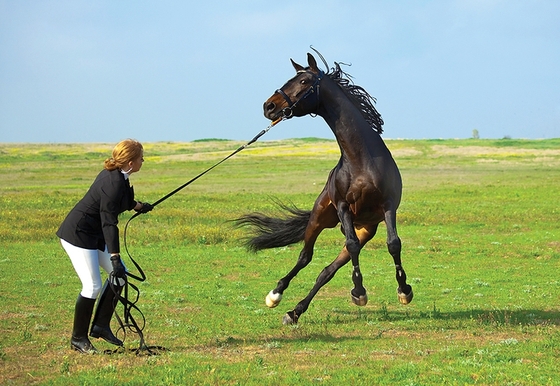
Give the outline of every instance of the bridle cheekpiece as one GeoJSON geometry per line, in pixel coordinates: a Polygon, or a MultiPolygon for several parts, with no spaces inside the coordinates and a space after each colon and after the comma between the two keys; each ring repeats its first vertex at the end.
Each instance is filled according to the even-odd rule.
{"type": "MultiPolygon", "coordinates": [[[[290,119],[293,115],[293,108],[300,102],[306,98],[311,94],[316,93],[317,97],[317,107],[319,103],[320,82],[325,74],[321,69],[319,72],[316,76],[315,82],[311,86],[297,101],[293,102],[287,94],[281,89],[277,89],[276,92],[280,94],[285,100],[288,104],[288,107],[285,107],[282,111],[283,119],[290,119]]],[[[303,71],[298,71],[298,73],[309,72],[309,70],[301,70],[303,71]]]]}

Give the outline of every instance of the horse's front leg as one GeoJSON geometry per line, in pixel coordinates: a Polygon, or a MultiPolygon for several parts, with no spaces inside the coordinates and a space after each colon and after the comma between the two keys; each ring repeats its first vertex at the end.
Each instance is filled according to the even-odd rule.
{"type": "MultiPolygon", "coordinates": [[[[356,230],[356,234],[360,242],[360,248],[363,248],[365,244],[375,236],[379,224],[369,224],[356,230]]],[[[362,278],[361,273],[358,266],[357,270],[359,277],[356,273],[356,269],[354,269],[353,274],[353,279],[359,281],[359,285],[356,286],[356,281],[354,281],[355,287],[351,292],[351,298],[354,304],[361,306],[365,306],[368,300],[367,296],[368,295],[364,293],[361,297],[356,287],[358,287],[362,284],[362,278]]]]}
{"type": "MultiPolygon", "coordinates": [[[[351,292],[352,301],[357,305],[361,306],[366,305],[368,300],[366,290],[363,284],[363,279],[359,265],[359,254],[363,245],[358,237],[354,226],[352,213],[349,209],[349,205],[345,202],[340,202],[337,207],[337,211],[346,239],[345,247],[350,257],[353,266],[352,279],[354,286],[351,292]]],[[[370,236],[364,243],[371,239],[370,236]]]]}
{"type": "Polygon", "coordinates": [[[387,242],[388,250],[394,261],[396,272],[396,279],[398,283],[397,293],[400,303],[407,304],[411,302],[413,298],[413,294],[412,287],[405,282],[407,278],[401,260],[401,241],[397,234],[396,225],[396,210],[391,201],[385,204],[385,219],[387,231],[387,242]]]}

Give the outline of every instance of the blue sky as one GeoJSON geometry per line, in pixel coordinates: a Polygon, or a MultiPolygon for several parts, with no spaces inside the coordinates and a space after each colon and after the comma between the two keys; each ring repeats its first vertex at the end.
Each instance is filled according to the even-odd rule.
{"type": "MultiPolygon", "coordinates": [[[[129,136],[143,142],[188,141],[205,138],[248,140],[270,124],[262,114],[262,102],[295,73],[288,59],[304,64],[311,45],[320,51],[332,67],[334,61],[352,64],[344,69],[374,97],[385,122],[384,138],[470,138],[475,128],[482,138],[560,138],[560,0],[451,0],[415,1],[384,0],[228,1],[86,1],[80,0],[56,1],[0,0],[0,142],[116,142],[129,136]]],[[[272,128],[261,140],[306,137],[334,138],[324,120],[307,116],[286,121],[272,128]]]]}

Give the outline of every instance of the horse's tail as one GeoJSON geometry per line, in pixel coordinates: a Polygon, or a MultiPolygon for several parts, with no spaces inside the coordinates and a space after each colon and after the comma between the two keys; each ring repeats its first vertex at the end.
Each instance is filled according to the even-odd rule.
{"type": "Polygon", "coordinates": [[[237,226],[248,226],[252,228],[252,234],[246,240],[246,246],[254,252],[264,249],[286,246],[302,241],[305,235],[305,231],[312,211],[300,210],[293,206],[288,206],[281,203],[277,203],[287,213],[284,217],[278,218],[271,217],[261,213],[253,213],[242,216],[234,221],[237,226]]]}

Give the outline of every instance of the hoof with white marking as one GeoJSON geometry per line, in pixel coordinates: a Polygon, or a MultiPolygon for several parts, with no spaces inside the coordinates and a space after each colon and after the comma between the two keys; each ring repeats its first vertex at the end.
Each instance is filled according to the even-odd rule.
{"type": "Polygon", "coordinates": [[[275,293],[272,289],[266,297],[266,300],[265,300],[267,307],[272,308],[276,307],[280,302],[282,298],[282,294],[280,293],[275,293]]]}

